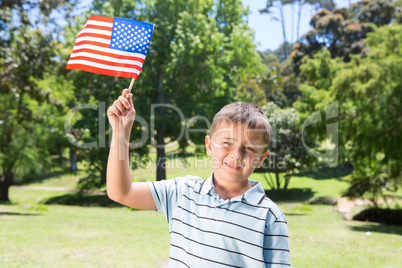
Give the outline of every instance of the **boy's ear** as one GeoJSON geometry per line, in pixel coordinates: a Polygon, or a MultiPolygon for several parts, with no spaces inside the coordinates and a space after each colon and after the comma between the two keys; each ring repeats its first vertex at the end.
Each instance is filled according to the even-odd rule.
{"type": "Polygon", "coordinates": [[[262,154],[258,163],[257,166],[259,168],[261,167],[265,159],[267,158],[269,154],[269,150],[266,151],[266,152],[262,154]]]}
{"type": "Polygon", "coordinates": [[[212,141],[210,136],[208,134],[205,138],[205,141],[206,151],[209,156],[212,156],[212,141]]]}

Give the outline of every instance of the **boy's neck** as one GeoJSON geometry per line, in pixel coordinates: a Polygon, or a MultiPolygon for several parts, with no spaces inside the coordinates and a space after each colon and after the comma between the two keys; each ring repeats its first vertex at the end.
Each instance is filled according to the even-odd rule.
{"type": "Polygon", "coordinates": [[[243,181],[239,182],[227,182],[223,180],[219,179],[217,179],[214,174],[213,179],[213,183],[215,190],[215,191],[222,199],[226,200],[243,194],[248,190],[251,188],[251,187],[248,180],[243,181]]]}

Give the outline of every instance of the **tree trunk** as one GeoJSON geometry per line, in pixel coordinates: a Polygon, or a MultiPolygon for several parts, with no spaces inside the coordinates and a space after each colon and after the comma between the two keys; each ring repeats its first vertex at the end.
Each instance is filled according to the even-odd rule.
{"type": "Polygon", "coordinates": [[[280,182],[279,173],[277,172],[275,172],[277,187],[278,191],[280,188],[280,182]]]}
{"type": "Polygon", "coordinates": [[[292,16],[291,21],[291,37],[290,40],[292,45],[294,42],[294,7],[292,3],[291,8],[292,15],[291,18],[292,16]]]}
{"type": "Polygon", "coordinates": [[[303,5],[301,2],[302,1],[297,2],[299,3],[298,10],[297,28],[297,37],[296,41],[299,41],[300,37],[300,25],[301,13],[303,5]]]}
{"type": "Polygon", "coordinates": [[[106,185],[107,170],[106,166],[107,168],[107,161],[106,164],[105,163],[104,168],[101,169],[100,173],[101,181],[101,185],[106,185]]]}
{"type": "Polygon", "coordinates": [[[70,147],[70,168],[72,171],[76,171],[77,169],[77,154],[75,148],[70,147]]]}
{"type": "Polygon", "coordinates": [[[283,4],[280,4],[280,8],[281,21],[283,34],[284,44],[283,50],[284,49],[285,58],[286,60],[288,58],[287,43],[286,31],[285,26],[285,21],[283,9],[283,4]]]}
{"type": "Polygon", "coordinates": [[[8,192],[11,185],[12,179],[12,175],[8,174],[10,175],[4,175],[0,177],[0,201],[9,202],[10,202],[8,192]]]}
{"type": "MultiPolygon", "coordinates": [[[[163,123],[157,125],[156,129],[157,133],[157,148],[156,177],[157,181],[166,180],[166,164],[165,166],[166,158],[165,150],[164,135],[164,128],[163,123]]],[[[165,99],[163,89],[163,71],[164,70],[160,69],[158,77],[157,100],[159,104],[165,104],[165,99]]],[[[165,109],[162,105],[159,109],[159,117],[163,118],[165,114],[165,109]]],[[[159,121],[163,122],[162,120],[159,121]]]]}
{"type": "Polygon", "coordinates": [[[165,149],[164,138],[164,134],[163,130],[157,130],[157,167],[156,165],[157,171],[157,181],[165,180],[166,178],[166,158],[165,149]]]}
{"type": "Polygon", "coordinates": [[[288,188],[289,183],[290,181],[291,175],[285,175],[285,181],[284,190],[287,190],[288,188]]]}

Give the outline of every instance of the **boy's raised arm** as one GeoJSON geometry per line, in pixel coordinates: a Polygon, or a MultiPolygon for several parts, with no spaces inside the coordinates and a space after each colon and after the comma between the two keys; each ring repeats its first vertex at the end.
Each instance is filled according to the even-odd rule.
{"type": "Polygon", "coordinates": [[[107,166],[107,194],[111,199],[124,205],[140,209],[152,210],[156,210],[157,208],[148,185],[144,182],[140,182],[132,183],[130,166],[129,161],[129,139],[135,116],[135,112],[131,93],[126,99],[129,89],[124,89],[121,96],[119,97],[107,111],[108,118],[113,130],[111,144],[107,166]]]}

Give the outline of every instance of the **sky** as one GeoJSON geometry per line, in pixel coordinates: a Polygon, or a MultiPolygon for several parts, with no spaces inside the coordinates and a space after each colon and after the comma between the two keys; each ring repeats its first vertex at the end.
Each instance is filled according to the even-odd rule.
{"type": "MultiPolygon", "coordinates": [[[[242,0],[245,7],[249,7],[251,13],[248,17],[248,24],[255,32],[255,39],[258,51],[264,51],[268,49],[273,50],[277,49],[283,42],[283,36],[281,23],[272,19],[273,16],[266,14],[260,14],[258,9],[263,9],[266,4],[266,0],[242,0]]],[[[284,12],[286,35],[289,42],[297,40],[296,36],[297,30],[296,31],[297,15],[297,5],[295,5],[294,15],[292,14],[292,10],[290,6],[285,6],[284,12]],[[292,17],[293,19],[294,27],[292,40],[292,17]]],[[[312,7],[306,5],[302,10],[302,14],[300,24],[300,36],[312,29],[309,23],[311,17],[315,12],[312,7]]],[[[349,2],[354,3],[358,0],[334,0],[338,8],[348,6],[349,2]]],[[[277,9],[274,8],[275,12],[274,14],[279,18],[277,9]]]]}
{"type": "MultiPolygon", "coordinates": [[[[260,51],[264,51],[268,49],[273,50],[277,49],[283,42],[283,36],[281,23],[272,19],[273,15],[264,14],[260,14],[258,10],[264,8],[267,0],[242,0],[244,7],[249,7],[250,13],[248,17],[248,24],[255,32],[255,41],[257,45],[257,49],[260,51]]],[[[297,31],[296,29],[297,17],[297,6],[295,5],[295,9],[293,14],[290,6],[285,6],[284,11],[286,33],[288,42],[295,42],[297,39],[296,35],[297,31]],[[292,34],[292,22],[294,26],[293,35],[292,34]]],[[[312,29],[309,23],[311,17],[316,11],[311,6],[307,5],[302,8],[302,14],[300,24],[300,34],[301,36],[312,29]]],[[[344,7],[348,6],[350,2],[354,3],[359,0],[334,0],[334,1],[338,7],[344,7]]],[[[91,0],[82,0],[77,10],[81,10],[89,8],[91,0]]],[[[274,15],[278,17],[279,11],[274,8],[274,15]]]]}

